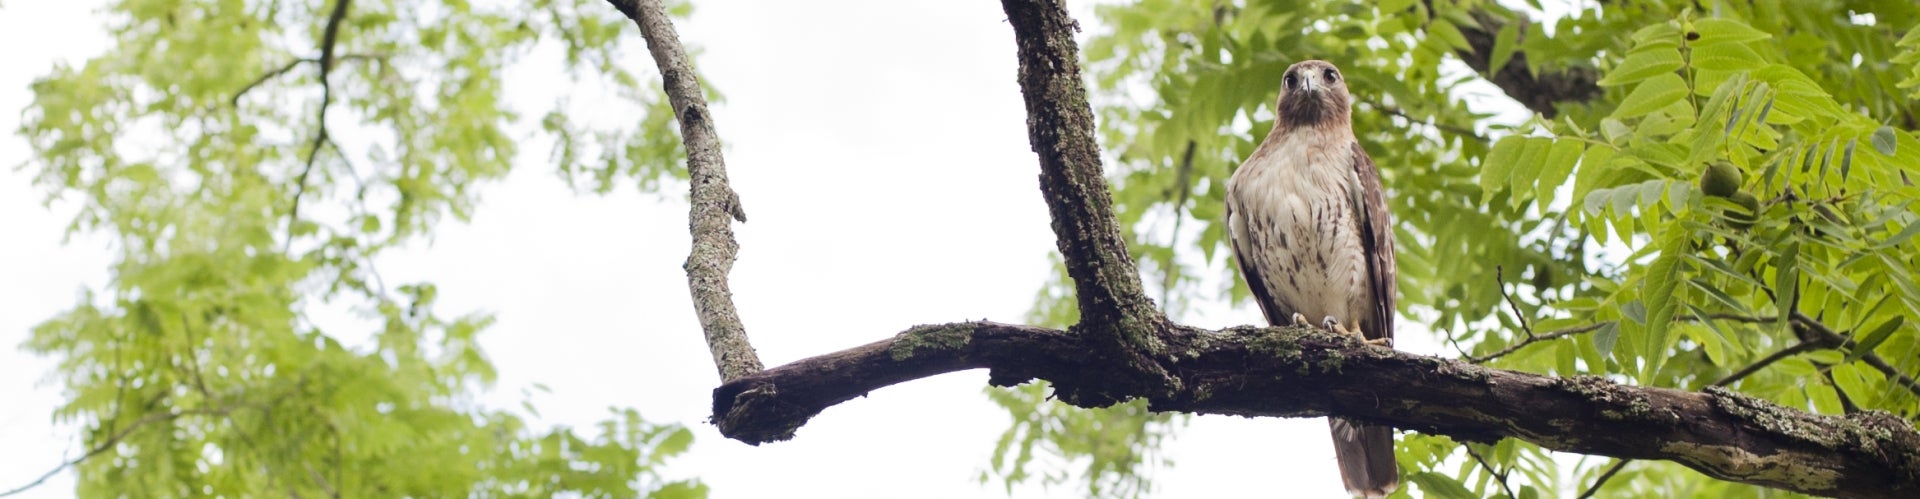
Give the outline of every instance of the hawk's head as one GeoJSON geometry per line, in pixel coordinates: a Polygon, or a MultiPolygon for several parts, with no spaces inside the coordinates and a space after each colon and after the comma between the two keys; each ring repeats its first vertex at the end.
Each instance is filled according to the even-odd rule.
{"type": "Polygon", "coordinates": [[[1310,60],[1297,63],[1289,67],[1284,74],[1277,109],[1276,128],[1289,128],[1305,126],[1346,126],[1349,122],[1350,103],[1344,78],[1337,67],[1326,61],[1310,60]]]}

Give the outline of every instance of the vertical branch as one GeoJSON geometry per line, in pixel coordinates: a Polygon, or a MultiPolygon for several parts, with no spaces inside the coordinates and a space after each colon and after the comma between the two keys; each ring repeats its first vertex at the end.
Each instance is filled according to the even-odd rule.
{"type": "Polygon", "coordinates": [[[716,133],[695,73],[660,0],[608,0],[614,6],[638,25],[662,77],[665,89],[678,120],[687,155],[691,190],[690,230],[693,237],[692,251],[685,265],[694,304],[717,368],[723,381],[731,381],[762,371],[763,367],[749,341],[733,304],[727,278],[736,257],[738,246],[732,233],[730,218],[744,222],[746,218],[735,192],[730,188],[716,133]]]}
{"type": "Polygon", "coordinates": [[[1073,36],[1079,28],[1059,0],[1002,0],[1003,6],[1015,33],[1020,64],[1018,79],[1027,107],[1030,144],[1041,162],[1041,189],[1049,208],[1057,243],[1075,287],[1083,322],[1082,334],[1111,335],[1104,343],[1135,352],[1154,352],[1154,333],[1166,320],[1144,292],[1134,263],[1119,232],[1094,133],[1095,124],[1078,64],[1078,48],[1073,36]]]}
{"type": "MultiPolygon", "coordinates": [[[[327,112],[331,103],[333,90],[330,83],[331,70],[335,60],[335,46],[338,40],[339,29],[349,9],[350,0],[336,0],[324,29],[320,47],[320,56],[317,61],[318,75],[322,93],[316,116],[317,130],[309,145],[303,168],[295,180],[296,188],[289,214],[287,239],[285,245],[290,249],[294,236],[294,228],[298,222],[301,201],[307,190],[309,176],[314,168],[319,150],[330,138],[326,123],[327,112]]],[[[238,93],[233,101],[238,102],[238,93]]],[[[286,68],[294,67],[291,63],[286,68]]]]}

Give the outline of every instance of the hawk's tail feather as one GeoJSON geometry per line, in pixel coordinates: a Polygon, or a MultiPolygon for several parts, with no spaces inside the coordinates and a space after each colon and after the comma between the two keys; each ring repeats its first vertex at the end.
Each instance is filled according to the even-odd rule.
{"type": "Polygon", "coordinates": [[[1342,418],[1329,418],[1334,444],[1336,458],[1345,488],[1349,492],[1358,496],[1370,498],[1384,497],[1398,488],[1398,470],[1394,455],[1394,442],[1391,427],[1368,425],[1342,418]]]}

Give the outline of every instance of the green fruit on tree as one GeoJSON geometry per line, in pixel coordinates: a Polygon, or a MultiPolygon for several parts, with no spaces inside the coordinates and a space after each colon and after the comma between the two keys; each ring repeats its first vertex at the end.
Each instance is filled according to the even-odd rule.
{"type": "Polygon", "coordinates": [[[1700,177],[1700,189],[1709,196],[1726,197],[1734,196],[1739,190],[1744,181],[1743,174],[1740,169],[1730,163],[1723,161],[1717,161],[1710,164],[1700,177]]]}

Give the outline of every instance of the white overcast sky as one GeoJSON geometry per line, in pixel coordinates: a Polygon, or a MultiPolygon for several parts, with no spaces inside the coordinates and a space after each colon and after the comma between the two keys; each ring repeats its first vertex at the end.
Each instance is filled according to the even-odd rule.
{"type": "MultiPolygon", "coordinates": [[[[731,177],[752,220],[737,227],[742,250],[731,283],[748,332],[763,359],[771,366],[880,339],[916,324],[978,319],[1019,322],[1048,271],[1053,242],[1026,133],[1010,28],[995,1],[698,1],[695,16],[679,26],[684,40],[701,47],[700,70],[728,99],[714,109],[731,177]]],[[[688,250],[685,193],[678,185],[664,198],[625,188],[607,196],[575,195],[557,178],[543,142],[528,141],[511,177],[482,189],[483,200],[471,223],[443,223],[432,240],[385,257],[379,266],[387,282],[437,282],[445,315],[488,310],[500,319],[481,339],[502,375],[485,400],[494,407],[513,407],[536,381],[553,389],[533,396],[544,424],[585,426],[606,416],[608,407],[636,407],[649,421],[685,423],[698,433],[693,450],[670,468],[675,476],[702,478],[719,498],[798,497],[1004,497],[998,484],[975,484],[1007,417],[980,394],[986,373],[974,371],[909,382],[826,410],[789,442],[753,447],[723,438],[704,420],[717,379],[690,304],[681,264],[688,250]]],[[[0,12],[0,208],[0,491],[24,484],[84,449],[76,427],[50,421],[63,396],[48,378],[54,361],[17,350],[31,326],[73,305],[83,290],[103,288],[111,253],[103,237],[83,235],[62,241],[70,206],[45,207],[21,165],[31,152],[12,132],[31,97],[26,86],[58,60],[78,65],[107,46],[96,1],[6,0],[0,12]]],[[[1164,447],[1177,466],[1156,473],[1159,497],[1342,497],[1323,420],[1204,416],[1164,447]]],[[[549,73],[510,73],[507,92],[527,115],[537,116],[566,82],[549,73]]],[[[1190,320],[1212,327],[1258,322],[1255,311],[1210,305],[1190,320]]],[[[75,483],[69,471],[25,496],[70,497],[75,483]]],[[[1075,497],[1076,487],[1015,489],[1014,497],[1075,497]]],[[[653,74],[636,33],[631,36],[636,72],[653,74]]],[[[1440,354],[1430,337],[1403,340],[1401,348],[1440,354]]],[[[365,329],[329,331],[351,345],[368,337],[365,329]]],[[[1074,7],[1088,34],[1099,31],[1083,1],[1074,7]]]]}

